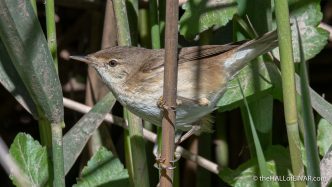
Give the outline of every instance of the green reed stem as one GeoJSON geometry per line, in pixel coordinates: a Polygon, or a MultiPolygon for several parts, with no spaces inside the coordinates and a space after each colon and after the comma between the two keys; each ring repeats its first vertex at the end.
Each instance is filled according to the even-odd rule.
{"type": "Polygon", "coordinates": [[[118,32],[118,41],[119,45],[126,46],[131,46],[130,30],[129,25],[126,7],[126,4],[124,0],[115,0],[117,1],[113,1],[114,11],[116,19],[117,26],[118,32]]]}
{"type": "MultiPolygon", "coordinates": [[[[300,142],[298,125],[297,116],[296,95],[295,86],[293,54],[292,48],[291,37],[291,31],[289,21],[289,13],[288,4],[287,0],[275,0],[275,7],[277,26],[278,30],[279,46],[281,66],[282,79],[283,95],[284,107],[285,119],[287,127],[287,131],[289,144],[291,160],[292,165],[293,173],[296,176],[302,175],[304,171],[301,155],[300,142]]],[[[298,186],[305,186],[305,182],[296,182],[295,185],[298,186]]]]}
{"type": "MultiPolygon", "coordinates": [[[[133,168],[133,172],[131,177],[135,186],[139,186],[146,187],[150,186],[149,183],[149,176],[146,164],[147,164],[145,145],[143,137],[143,131],[142,120],[136,116],[125,109],[126,118],[128,122],[129,134],[130,141],[131,159],[127,160],[130,161],[133,168]],[[135,159],[132,158],[132,155],[135,155],[135,159]]],[[[117,24],[118,32],[118,42],[120,46],[131,46],[132,42],[131,41],[130,30],[127,11],[126,4],[124,0],[113,1],[115,15],[117,24]]],[[[131,3],[137,4],[139,1],[131,1],[131,3]]],[[[136,11],[136,16],[138,13],[136,11]]]]}
{"type": "Polygon", "coordinates": [[[57,45],[55,19],[54,0],[46,0],[45,8],[46,16],[46,24],[47,36],[48,46],[50,51],[53,58],[54,64],[57,71],[58,73],[58,68],[57,49],[57,45]]]}
{"type": "Polygon", "coordinates": [[[65,125],[64,126],[64,122],[60,122],[62,123],[55,124],[51,124],[52,138],[52,153],[53,169],[54,173],[53,186],[61,187],[65,187],[65,182],[64,163],[63,150],[63,146],[62,137],[63,139],[62,133],[62,129],[65,125]]]}
{"type": "Polygon", "coordinates": [[[149,0],[149,9],[150,17],[151,35],[152,47],[153,49],[157,49],[161,48],[160,37],[160,30],[158,18],[158,11],[157,0],[149,0]]]}
{"type": "MultiPolygon", "coordinates": [[[[64,126],[64,122],[57,124],[49,124],[47,125],[51,125],[52,143],[52,153],[54,177],[53,182],[53,186],[65,186],[64,160],[63,155],[62,133],[62,129],[64,126]]],[[[48,46],[52,56],[54,65],[57,72],[58,72],[57,46],[56,36],[55,15],[54,4],[54,0],[46,0],[45,8],[46,16],[46,22],[47,38],[48,46]]]]}

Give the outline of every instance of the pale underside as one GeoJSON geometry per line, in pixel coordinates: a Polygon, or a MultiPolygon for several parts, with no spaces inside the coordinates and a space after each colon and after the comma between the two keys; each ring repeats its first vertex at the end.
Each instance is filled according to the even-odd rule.
{"type": "MultiPolygon", "coordinates": [[[[179,64],[178,69],[177,103],[176,110],[176,128],[181,130],[188,131],[191,127],[191,123],[198,121],[199,119],[215,110],[216,104],[224,92],[227,84],[228,76],[224,71],[223,64],[217,56],[209,58],[210,60],[205,59],[204,62],[200,61],[193,61],[179,64]]],[[[131,79],[140,80],[145,80],[143,81],[135,81],[130,79],[117,90],[114,92],[122,92],[117,94],[117,99],[133,113],[154,124],[161,125],[161,111],[157,104],[163,94],[163,75],[164,68],[160,67],[152,71],[133,76],[131,79]],[[141,97],[140,93],[144,93],[149,97],[141,97]]]]}

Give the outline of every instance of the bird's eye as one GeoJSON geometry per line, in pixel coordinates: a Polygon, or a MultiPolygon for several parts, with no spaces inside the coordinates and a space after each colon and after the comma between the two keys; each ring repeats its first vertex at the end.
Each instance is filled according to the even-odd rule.
{"type": "Polygon", "coordinates": [[[110,65],[108,66],[115,67],[118,63],[118,61],[114,59],[113,59],[111,60],[110,60],[108,64],[110,65]]]}

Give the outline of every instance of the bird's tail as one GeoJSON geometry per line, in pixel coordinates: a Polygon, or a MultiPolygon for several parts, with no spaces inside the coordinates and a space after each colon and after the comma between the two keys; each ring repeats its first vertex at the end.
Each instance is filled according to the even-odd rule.
{"type": "Polygon", "coordinates": [[[241,45],[237,48],[234,50],[236,50],[234,54],[233,58],[228,58],[231,60],[226,61],[224,64],[225,68],[229,70],[230,76],[232,77],[235,75],[244,67],[251,61],[261,55],[273,49],[278,46],[278,38],[277,31],[275,30],[270,32],[269,32],[260,37],[257,38],[249,41],[241,45]]]}

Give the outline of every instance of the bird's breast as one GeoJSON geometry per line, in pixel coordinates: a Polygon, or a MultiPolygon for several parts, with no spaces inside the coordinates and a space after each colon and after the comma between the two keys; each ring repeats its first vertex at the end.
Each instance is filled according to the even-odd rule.
{"type": "MultiPolygon", "coordinates": [[[[228,80],[221,63],[215,63],[212,61],[207,61],[203,62],[195,61],[196,62],[184,63],[179,64],[178,73],[177,96],[180,103],[177,107],[177,125],[185,127],[190,123],[194,122],[214,110],[216,104],[224,92],[228,80]],[[202,100],[207,104],[200,104],[202,100]]],[[[157,103],[160,98],[163,94],[163,69],[159,67],[158,72],[151,72],[134,76],[133,77],[135,78],[118,87],[116,92],[119,100],[122,104],[130,109],[135,114],[153,123],[161,124],[161,117],[160,108],[158,108],[157,103]]]]}

